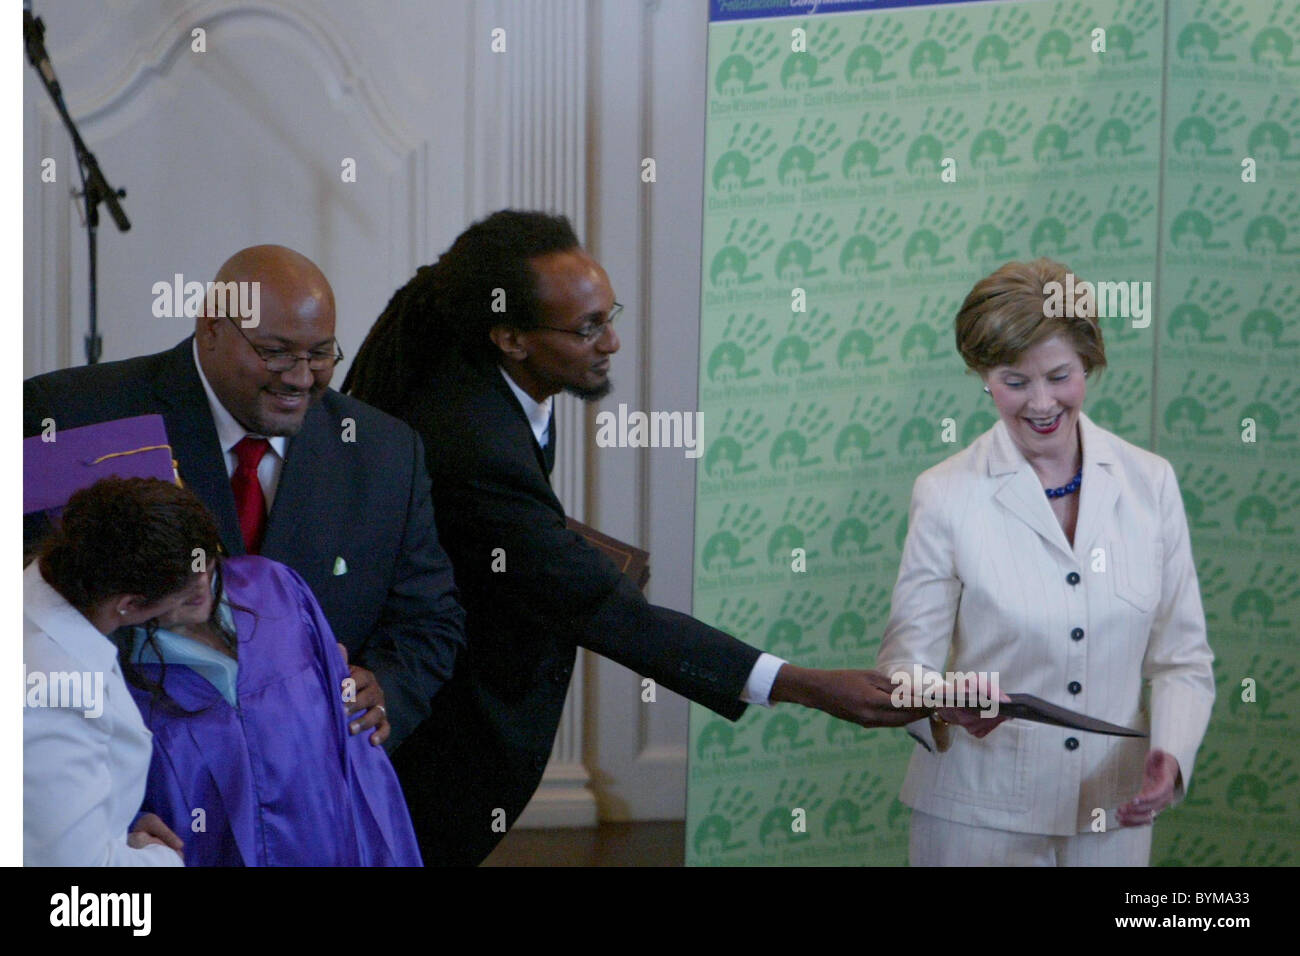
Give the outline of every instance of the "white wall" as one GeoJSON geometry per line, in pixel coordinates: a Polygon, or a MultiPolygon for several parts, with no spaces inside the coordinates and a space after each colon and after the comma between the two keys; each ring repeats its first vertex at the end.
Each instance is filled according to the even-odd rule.
{"type": "MultiPolygon", "coordinates": [[[[697,387],[705,104],[707,4],[680,0],[646,3],[631,1],[599,3],[599,78],[591,96],[596,127],[591,240],[627,309],[614,391],[599,407],[616,411],[619,402],[640,410],[693,411],[699,407],[697,387]],[[641,161],[655,159],[657,182],[641,183],[641,161]]],[[[601,717],[588,749],[590,765],[610,776],[598,779],[602,818],[681,818],[685,812],[687,702],[660,687],[655,704],[642,703],[640,679],[623,667],[588,653],[588,706],[601,717]]],[[[690,612],[696,463],[677,449],[588,449],[592,464],[591,522],[611,534],[638,544],[651,552],[650,601],[690,612]]]]}
{"type": "MultiPolygon", "coordinates": [[[[280,0],[274,3],[150,0],[89,5],[75,0],[36,2],[34,12],[47,23],[47,44],[71,111],[113,185],[126,188],[131,232],[120,234],[105,217],[99,234],[99,311],[105,361],[162,349],[188,334],[190,322],[153,318],[151,286],[177,273],[205,282],[231,252],[258,242],[280,242],[315,258],[332,281],[338,302],[339,338],[350,355],[396,285],[458,232],[466,210],[464,191],[469,15],[463,4],[307,2],[280,0]],[[357,160],[357,182],[344,184],[339,173],[345,156],[357,160]],[[206,53],[191,51],[191,29],[206,30],[206,53]],[[449,141],[436,131],[455,131],[449,141]]],[[[78,184],[70,144],[31,69],[24,71],[25,167],[35,171],[44,155],[57,159],[58,183],[26,179],[25,375],[84,361],[86,250],[78,213],[69,200],[69,190],[78,184]]]]}

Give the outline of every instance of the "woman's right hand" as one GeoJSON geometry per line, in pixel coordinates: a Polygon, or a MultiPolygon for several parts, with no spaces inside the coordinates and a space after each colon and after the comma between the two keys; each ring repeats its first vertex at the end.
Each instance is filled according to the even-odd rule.
{"type": "MultiPolygon", "coordinates": [[[[983,738],[1008,718],[1004,716],[986,716],[982,710],[974,707],[964,708],[939,708],[935,712],[939,719],[949,724],[959,725],[976,738],[983,738]]],[[[968,675],[964,688],[954,688],[954,696],[947,696],[949,691],[945,691],[945,699],[973,701],[980,699],[976,675],[968,675]]],[[[998,690],[999,702],[1010,702],[1010,696],[998,690]]],[[[983,689],[986,695],[989,689],[986,685],[983,689]]]]}
{"type": "Polygon", "coordinates": [[[138,849],[153,844],[165,845],[183,857],[183,843],[161,818],[152,813],[145,813],[138,818],[133,829],[128,836],[128,846],[138,849]]]}

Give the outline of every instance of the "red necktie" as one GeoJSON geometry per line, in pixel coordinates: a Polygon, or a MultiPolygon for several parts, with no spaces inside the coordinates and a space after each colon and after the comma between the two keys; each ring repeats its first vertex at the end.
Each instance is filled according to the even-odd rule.
{"type": "Polygon", "coordinates": [[[264,494],[258,476],[258,467],[269,446],[268,439],[246,436],[233,447],[239,462],[230,480],[246,553],[259,554],[266,523],[266,507],[264,494]]]}

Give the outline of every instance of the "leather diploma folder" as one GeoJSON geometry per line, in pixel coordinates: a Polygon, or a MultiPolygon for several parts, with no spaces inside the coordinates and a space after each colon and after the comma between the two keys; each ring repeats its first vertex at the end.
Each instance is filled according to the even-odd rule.
{"type": "Polygon", "coordinates": [[[611,559],[621,572],[628,576],[643,591],[649,579],[649,553],[604,534],[568,516],[565,521],[568,529],[580,535],[591,545],[611,559]]]}
{"type": "Polygon", "coordinates": [[[1145,732],[1100,720],[1051,703],[1030,694],[1009,694],[1010,702],[1004,701],[999,704],[998,715],[1021,719],[1095,733],[1129,737],[1148,737],[1145,732]]]}

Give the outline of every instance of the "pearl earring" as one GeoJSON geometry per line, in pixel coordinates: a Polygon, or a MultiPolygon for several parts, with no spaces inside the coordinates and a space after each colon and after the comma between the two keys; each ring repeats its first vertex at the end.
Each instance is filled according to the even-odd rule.
{"type": "Polygon", "coordinates": [[[989,386],[985,385],[983,388],[983,391],[988,394],[992,394],[991,393],[989,386]]]}

